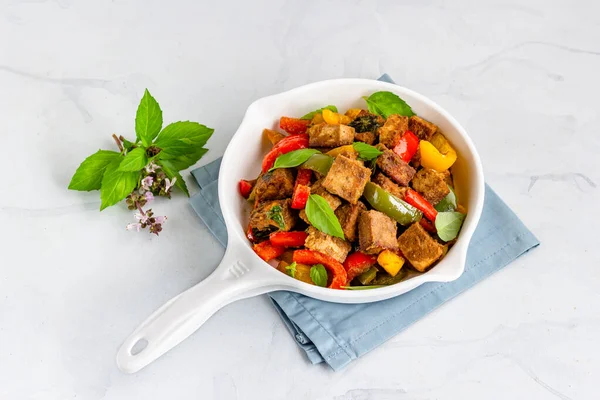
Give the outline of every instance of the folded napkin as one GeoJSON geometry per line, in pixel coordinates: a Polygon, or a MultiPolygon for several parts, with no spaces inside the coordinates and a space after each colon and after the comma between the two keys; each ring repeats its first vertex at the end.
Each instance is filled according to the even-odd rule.
{"type": "MultiPolygon", "coordinates": [[[[490,187],[486,185],[484,209],[480,221],[469,246],[465,270],[461,277],[451,283],[427,283],[405,294],[380,302],[364,304],[340,304],[321,301],[295,293],[283,291],[268,294],[288,329],[313,364],[324,362],[335,370],[341,369],[352,361],[378,346],[433,310],[508,264],[540,243],[536,238],[490,187]]],[[[217,195],[218,174],[220,159],[191,172],[200,187],[200,192],[190,199],[190,203],[203,222],[223,246],[227,246],[227,234],[217,195]]],[[[378,79],[393,83],[387,74],[378,79]]]]}

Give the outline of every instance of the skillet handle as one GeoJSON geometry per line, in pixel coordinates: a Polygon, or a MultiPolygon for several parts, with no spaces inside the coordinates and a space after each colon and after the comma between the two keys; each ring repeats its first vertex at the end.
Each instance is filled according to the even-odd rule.
{"type": "Polygon", "coordinates": [[[228,249],[222,261],[213,273],[204,280],[186,291],[171,299],[146,319],[124,342],[118,352],[116,360],[120,370],[127,373],[137,372],[177,345],[193,333],[217,311],[231,302],[270,291],[276,286],[276,281],[265,275],[265,271],[272,272],[260,265],[247,266],[243,263],[228,249]]]}

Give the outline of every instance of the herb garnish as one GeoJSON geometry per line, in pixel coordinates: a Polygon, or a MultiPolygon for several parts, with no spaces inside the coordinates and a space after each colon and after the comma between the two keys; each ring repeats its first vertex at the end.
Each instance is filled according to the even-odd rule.
{"type": "Polygon", "coordinates": [[[311,280],[315,283],[315,285],[322,287],[326,287],[328,278],[327,272],[325,268],[322,264],[316,264],[311,267],[310,272],[310,276],[311,280]]]}
{"type": "Polygon", "coordinates": [[[272,220],[278,225],[281,230],[285,229],[285,222],[282,213],[283,210],[281,206],[277,205],[274,205],[267,213],[267,217],[272,220]]]}
{"type": "Polygon", "coordinates": [[[328,202],[320,195],[311,194],[308,199],[305,209],[306,214],[309,221],[315,228],[327,234],[343,239],[345,238],[339,221],[328,202]]]}
{"type": "Polygon", "coordinates": [[[363,98],[367,102],[368,108],[370,112],[382,116],[386,118],[393,114],[396,114],[409,117],[415,115],[411,108],[407,103],[394,93],[387,91],[381,91],[374,93],[368,97],[364,96],[363,98]]]}
{"type": "Polygon", "coordinates": [[[146,89],[136,112],[135,125],[136,140],[132,142],[121,136],[113,135],[119,151],[100,150],[87,158],[80,164],[72,178],[68,188],[72,190],[85,191],[100,190],[101,203],[100,211],[125,199],[129,209],[138,211],[135,215],[137,222],[127,225],[128,230],[139,230],[148,227],[150,232],[158,235],[166,218],[155,216],[150,208],[144,212],[143,207],[157,196],[171,197],[172,187],[177,187],[189,196],[189,192],[179,171],[195,164],[208,150],[203,147],[211,136],[214,130],[196,122],[184,121],[172,123],[162,129],[163,120],[162,111],[158,103],[146,89]]]}

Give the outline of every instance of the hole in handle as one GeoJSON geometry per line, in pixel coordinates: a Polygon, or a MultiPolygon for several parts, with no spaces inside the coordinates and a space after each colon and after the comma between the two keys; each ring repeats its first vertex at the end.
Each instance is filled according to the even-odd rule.
{"type": "Polygon", "coordinates": [[[130,354],[134,356],[139,354],[140,353],[147,347],[149,342],[145,339],[142,338],[137,341],[131,349],[130,354]]]}

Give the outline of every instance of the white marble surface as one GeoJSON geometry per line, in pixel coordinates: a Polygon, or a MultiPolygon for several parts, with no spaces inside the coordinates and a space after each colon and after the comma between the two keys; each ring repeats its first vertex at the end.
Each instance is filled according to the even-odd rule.
{"type": "Polygon", "coordinates": [[[4,0],[0,2],[0,136],[2,141],[0,200],[0,399],[345,399],[597,399],[600,370],[600,266],[597,207],[600,202],[600,120],[598,96],[600,89],[600,3],[596,1],[335,1],[254,1],[250,2],[146,1],[4,0]],[[121,206],[98,213],[98,195],[65,190],[77,163],[100,147],[111,147],[110,133],[132,133],[134,109],[147,86],[164,107],[166,120],[195,119],[217,129],[204,163],[221,156],[247,105],[257,98],[314,81],[337,77],[376,77],[385,71],[399,82],[431,97],[455,115],[468,130],[479,148],[489,182],[543,242],[541,247],[449,303],[341,372],[308,364],[264,296],[237,303],[219,312],[196,334],[155,363],[135,375],[122,374],[115,366],[114,355],[122,340],[157,306],[205,277],[223,254],[181,195],[155,205],[171,218],[159,238],[122,229],[132,216],[121,206]]]}

